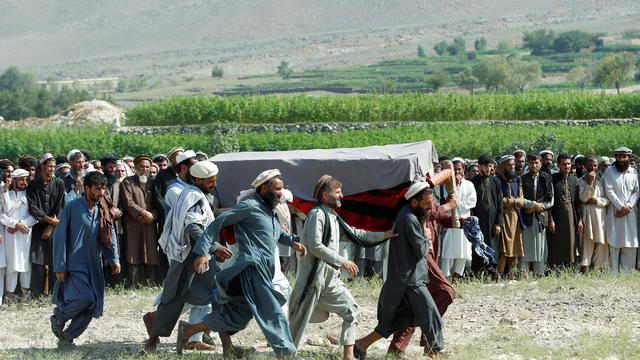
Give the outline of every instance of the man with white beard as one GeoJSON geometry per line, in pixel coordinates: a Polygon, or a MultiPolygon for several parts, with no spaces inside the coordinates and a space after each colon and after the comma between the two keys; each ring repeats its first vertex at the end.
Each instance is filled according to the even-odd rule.
{"type": "Polygon", "coordinates": [[[136,174],[123,179],[121,186],[121,204],[126,214],[124,218],[126,239],[126,245],[124,250],[125,258],[129,265],[131,285],[135,285],[149,281],[156,283],[160,281],[156,276],[159,262],[159,257],[157,245],[157,238],[156,221],[158,215],[152,204],[151,188],[152,184],[148,181],[148,174],[152,161],[150,157],[145,155],[140,155],[134,159],[136,174]]]}
{"type": "Polygon", "coordinates": [[[6,227],[3,240],[5,244],[5,249],[7,264],[6,284],[7,298],[8,302],[12,302],[19,277],[22,290],[21,297],[23,300],[27,300],[31,297],[30,292],[31,264],[29,258],[29,252],[31,240],[31,228],[38,222],[35,218],[29,214],[26,190],[29,172],[23,169],[17,169],[12,174],[13,189],[3,193],[4,210],[0,215],[0,223],[6,227]]]}
{"type": "Polygon", "coordinates": [[[635,265],[638,243],[636,202],[637,204],[639,193],[638,172],[630,166],[630,157],[632,150],[626,147],[619,147],[614,152],[616,163],[605,171],[603,176],[604,190],[609,202],[606,221],[606,238],[609,245],[609,253],[612,272],[616,276],[620,267],[626,270],[631,270],[635,265]]]}
{"type": "Polygon", "coordinates": [[[62,179],[65,185],[65,189],[66,193],[65,198],[65,203],[68,203],[75,199],[84,196],[84,186],[83,181],[85,173],[85,158],[83,154],[80,150],[74,149],[67,154],[67,158],[71,167],[70,171],[62,179]]]}

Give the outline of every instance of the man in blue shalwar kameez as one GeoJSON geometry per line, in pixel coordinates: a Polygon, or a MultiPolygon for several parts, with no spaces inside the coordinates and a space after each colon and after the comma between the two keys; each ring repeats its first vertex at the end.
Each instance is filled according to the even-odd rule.
{"type": "Polygon", "coordinates": [[[107,179],[102,173],[91,172],[84,179],[85,196],[71,201],[64,209],[55,232],[53,244],[54,270],[57,280],[52,297],[52,302],[57,305],[50,319],[53,333],[59,340],[59,346],[73,346],[73,340],[81,335],[87,328],[92,318],[101,317],[103,310],[105,286],[101,259],[102,253],[111,265],[113,274],[119,273],[120,266],[118,257],[116,235],[111,225],[111,239],[106,240],[100,236],[100,227],[101,219],[98,203],[105,193],[107,179]],[[72,321],[65,330],[65,323],[72,321]]]}
{"type": "MultiPolygon", "coordinates": [[[[222,228],[231,225],[235,225],[235,235],[239,248],[237,260],[233,265],[217,273],[214,279],[217,286],[214,296],[217,303],[211,313],[206,316],[203,323],[190,325],[185,322],[180,322],[177,342],[179,346],[194,333],[211,330],[224,334],[231,334],[245,329],[251,319],[255,318],[277,357],[282,358],[293,356],[296,351],[289,328],[288,320],[282,309],[286,299],[274,289],[272,282],[274,273],[275,251],[276,242],[288,245],[305,256],[306,250],[297,237],[286,232],[281,228],[274,208],[279,202],[284,183],[279,171],[274,169],[262,172],[251,185],[257,190],[255,195],[239,202],[235,207],[219,216],[209,225],[191,251],[200,255],[194,262],[195,270],[200,272],[202,267],[208,267],[208,259],[216,248],[213,244],[217,241],[222,228]]],[[[222,342],[225,355],[232,349],[230,344],[222,342]]]]}

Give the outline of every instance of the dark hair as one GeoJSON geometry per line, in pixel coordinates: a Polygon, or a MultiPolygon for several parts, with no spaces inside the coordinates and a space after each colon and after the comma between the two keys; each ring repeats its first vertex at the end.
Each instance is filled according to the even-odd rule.
{"type": "Polygon", "coordinates": [[[487,165],[493,162],[492,158],[488,155],[484,154],[478,158],[478,165],[487,165]]]}
{"type": "Polygon", "coordinates": [[[85,176],[84,181],[84,186],[89,187],[89,188],[94,185],[107,185],[107,179],[105,175],[97,171],[92,171],[85,176]]]}
{"type": "Polygon", "coordinates": [[[92,158],[90,153],[86,150],[80,150],[80,151],[84,156],[86,161],[89,162],[90,162],[92,158]]]}
{"type": "Polygon", "coordinates": [[[421,191],[412,196],[409,200],[409,202],[414,199],[419,202],[421,201],[423,196],[426,195],[430,194],[434,194],[434,189],[429,187],[422,189],[421,191]]]}
{"type": "Polygon", "coordinates": [[[452,159],[448,156],[445,155],[438,157],[438,162],[441,162],[446,160],[450,160],[452,159]]]}
{"type": "Polygon", "coordinates": [[[14,165],[12,163],[9,162],[2,164],[0,167],[1,170],[6,170],[9,166],[14,167],[14,165]]]}
{"type": "Polygon", "coordinates": [[[55,157],[56,166],[57,165],[64,163],[68,163],[68,159],[67,159],[66,155],[61,154],[55,157]]]}
{"type": "Polygon", "coordinates": [[[542,161],[542,159],[539,153],[535,152],[530,154],[527,156],[527,161],[533,161],[538,160],[542,161]]]}
{"type": "Polygon", "coordinates": [[[188,158],[177,164],[177,168],[178,172],[181,171],[183,165],[186,165],[188,169],[187,170],[193,165],[198,162],[195,157],[191,157],[193,158],[188,158]]]}
{"type": "Polygon", "coordinates": [[[169,162],[168,158],[162,155],[158,156],[157,155],[154,159],[153,157],[153,162],[157,164],[157,163],[165,161],[169,162]]]}
{"type": "Polygon", "coordinates": [[[563,154],[559,154],[557,158],[557,163],[561,162],[562,160],[567,159],[571,161],[571,156],[565,153],[561,153],[563,154]]]}
{"type": "Polygon", "coordinates": [[[19,164],[19,167],[23,169],[26,169],[32,166],[35,167],[36,167],[36,159],[32,158],[25,158],[21,160],[19,164]]]}
{"type": "Polygon", "coordinates": [[[336,178],[332,177],[324,183],[318,190],[316,196],[316,200],[321,202],[322,198],[322,194],[325,192],[329,192],[337,188],[342,187],[342,183],[336,178]]]}

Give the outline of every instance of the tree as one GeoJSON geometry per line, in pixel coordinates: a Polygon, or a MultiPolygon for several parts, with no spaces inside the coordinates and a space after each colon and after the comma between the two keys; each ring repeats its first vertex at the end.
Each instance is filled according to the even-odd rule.
{"type": "Polygon", "coordinates": [[[466,48],[466,44],[465,40],[461,36],[457,36],[456,38],[455,36],[453,43],[447,46],[447,52],[451,55],[456,55],[464,53],[466,48]]]}
{"type": "Polygon", "coordinates": [[[559,53],[578,52],[583,48],[587,48],[594,44],[593,39],[593,35],[589,33],[582,31],[574,30],[560,33],[553,43],[553,47],[555,52],[559,53]]]}
{"type": "Polygon", "coordinates": [[[627,30],[623,32],[623,39],[640,39],[640,29],[630,29],[632,30],[627,30]]]}
{"type": "Polygon", "coordinates": [[[442,70],[437,70],[425,78],[425,83],[431,88],[435,91],[437,91],[442,87],[447,84],[450,79],[449,75],[446,71],[442,70]]]}
{"type": "Polygon", "coordinates": [[[476,38],[474,42],[474,47],[476,51],[481,51],[485,50],[487,45],[487,41],[486,38],[482,37],[480,38],[476,38]]]}
{"type": "Polygon", "coordinates": [[[555,35],[553,30],[549,29],[539,29],[531,32],[525,31],[523,35],[523,46],[532,50],[531,54],[537,56],[542,55],[546,52],[550,51],[553,47],[553,43],[555,39],[555,35]]]}
{"type": "Polygon", "coordinates": [[[505,40],[500,41],[497,48],[499,50],[508,50],[512,48],[512,45],[510,41],[505,39],[505,40]]]}
{"type": "Polygon", "coordinates": [[[576,67],[568,72],[567,76],[567,80],[574,83],[583,91],[586,84],[591,80],[592,74],[587,68],[583,67],[576,67]]]}
{"type": "Polygon", "coordinates": [[[510,66],[505,58],[501,56],[485,56],[481,58],[480,63],[476,64],[472,69],[473,75],[477,78],[480,83],[484,85],[487,90],[499,91],[500,87],[503,87],[510,70],[510,66]]]}
{"type": "Polygon", "coordinates": [[[19,88],[31,87],[35,86],[36,82],[35,78],[32,74],[20,72],[16,66],[11,66],[0,75],[0,91],[5,90],[13,91],[19,88]]]}
{"type": "Polygon", "coordinates": [[[506,86],[510,91],[523,93],[526,88],[532,86],[538,82],[542,76],[541,65],[535,61],[524,61],[519,58],[519,56],[510,57],[508,64],[511,67],[506,80],[506,86]]]}
{"type": "Polygon", "coordinates": [[[474,76],[472,68],[467,67],[464,71],[456,75],[455,80],[457,85],[469,91],[473,96],[475,88],[479,82],[477,77],[474,76]]]}
{"type": "Polygon", "coordinates": [[[212,68],[211,75],[214,78],[222,78],[224,73],[224,72],[221,66],[216,65],[212,68]]]}
{"type": "Polygon", "coordinates": [[[283,80],[288,80],[293,72],[293,70],[289,67],[289,63],[283,60],[277,68],[277,74],[281,76],[283,80]]]}
{"type": "Polygon", "coordinates": [[[417,56],[421,58],[426,57],[424,50],[424,49],[420,44],[417,48],[417,56]]]}
{"type": "Polygon", "coordinates": [[[433,47],[433,48],[437,55],[441,56],[445,54],[447,50],[448,45],[446,41],[442,41],[438,43],[433,47]]]}
{"type": "Polygon", "coordinates": [[[601,64],[596,67],[594,78],[594,82],[597,86],[610,85],[614,85],[619,95],[620,92],[620,87],[630,80],[630,78],[635,66],[636,57],[632,54],[628,52],[622,52],[620,53],[613,54],[604,58],[601,64]]]}

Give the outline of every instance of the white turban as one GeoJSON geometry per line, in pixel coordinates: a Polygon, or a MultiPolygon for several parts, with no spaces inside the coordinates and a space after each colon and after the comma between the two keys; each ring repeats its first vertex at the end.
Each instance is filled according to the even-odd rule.
{"type": "Polygon", "coordinates": [[[405,194],[404,196],[406,200],[410,199],[421,191],[425,189],[430,187],[429,183],[425,182],[417,182],[411,185],[411,186],[405,194]]]}
{"type": "Polygon", "coordinates": [[[217,166],[211,162],[207,161],[203,161],[195,163],[190,169],[190,173],[192,177],[199,178],[210,178],[217,175],[219,171],[217,166]]]}

